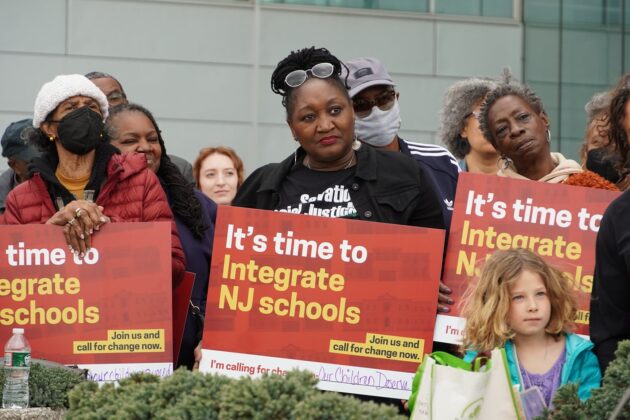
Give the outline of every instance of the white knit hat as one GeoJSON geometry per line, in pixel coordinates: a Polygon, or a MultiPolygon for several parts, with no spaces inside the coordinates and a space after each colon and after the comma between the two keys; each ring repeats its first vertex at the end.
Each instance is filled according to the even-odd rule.
{"type": "Polygon", "coordinates": [[[80,95],[90,97],[96,100],[99,104],[104,122],[108,116],[108,104],[106,96],[103,93],[96,85],[84,76],[79,74],[72,74],[70,75],[59,75],[51,81],[44,84],[40,90],[35,100],[33,120],[33,127],[38,128],[50,113],[55,110],[60,103],[71,97],[80,95]]]}

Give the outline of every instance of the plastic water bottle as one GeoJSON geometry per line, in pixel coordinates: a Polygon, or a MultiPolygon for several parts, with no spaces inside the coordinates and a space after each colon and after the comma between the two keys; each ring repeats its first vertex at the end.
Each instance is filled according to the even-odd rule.
{"type": "Polygon", "coordinates": [[[2,408],[28,408],[29,404],[29,377],[31,358],[31,349],[29,344],[25,337],[23,328],[13,328],[13,334],[7,342],[4,349],[5,354],[4,363],[5,382],[3,391],[2,408]]]}

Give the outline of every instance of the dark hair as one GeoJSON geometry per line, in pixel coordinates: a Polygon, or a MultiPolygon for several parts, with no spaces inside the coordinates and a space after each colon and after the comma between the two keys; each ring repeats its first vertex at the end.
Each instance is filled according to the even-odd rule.
{"type": "Polygon", "coordinates": [[[240,188],[244,181],[244,166],[242,160],[232,148],[224,146],[218,146],[214,147],[208,147],[201,149],[198,156],[193,165],[193,176],[198,187],[200,186],[201,166],[204,160],[211,155],[216,153],[224,155],[231,159],[237,174],[237,188],[240,188]]]}
{"type": "Polygon", "coordinates": [[[517,96],[527,103],[538,115],[545,113],[542,101],[538,95],[531,89],[527,86],[508,82],[504,82],[499,85],[488,94],[481,107],[480,112],[480,128],[485,137],[489,140],[494,147],[497,148],[497,142],[492,133],[489,127],[488,116],[490,108],[500,99],[506,96],[517,96]]]}
{"type": "Polygon", "coordinates": [[[93,71],[86,74],[84,76],[90,80],[92,80],[104,78],[109,78],[113,80],[120,86],[121,92],[126,99],[126,94],[124,89],[121,83],[113,76],[107,73],[95,71],[93,71]]]}
{"type": "Polygon", "coordinates": [[[626,118],[630,118],[630,115],[626,115],[625,109],[630,97],[630,87],[626,86],[620,86],[615,92],[610,104],[609,115],[609,129],[608,133],[610,141],[614,144],[621,158],[620,165],[623,166],[628,158],[629,148],[627,135],[624,126],[624,121],[626,118]]]}
{"type": "MultiPolygon", "coordinates": [[[[630,185],[630,162],[628,162],[630,148],[627,135],[623,125],[625,118],[629,118],[630,116],[626,115],[625,108],[630,99],[630,72],[621,76],[615,87],[610,91],[607,92],[608,98],[608,107],[604,110],[608,116],[608,144],[599,148],[602,153],[602,159],[606,160],[610,166],[612,166],[617,173],[618,178],[616,185],[624,192],[630,185]]],[[[590,157],[590,153],[586,157],[590,157]]]]}
{"type": "Polygon", "coordinates": [[[40,128],[29,127],[24,130],[22,134],[28,143],[38,150],[44,154],[57,154],[54,142],[49,139],[40,128]]]}
{"type": "Polygon", "coordinates": [[[325,48],[315,48],[314,46],[296,51],[292,51],[289,55],[278,63],[271,77],[271,88],[273,92],[282,96],[282,103],[286,110],[288,118],[293,106],[294,92],[297,88],[292,88],[286,85],[285,80],[286,76],[291,72],[295,70],[308,70],[317,64],[326,62],[332,64],[334,68],[333,74],[328,78],[324,79],[335,85],[344,92],[345,96],[350,100],[346,85],[341,79],[342,70],[345,66],[338,58],[333,55],[325,48]]]}
{"type": "Polygon", "coordinates": [[[165,144],[158,125],[150,111],[138,104],[132,103],[126,103],[110,108],[109,112],[109,116],[106,122],[105,130],[108,139],[116,139],[118,135],[112,123],[114,117],[124,112],[139,112],[145,115],[152,123],[158,134],[158,138],[161,149],[160,165],[158,170],[157,175],[163,183],[171,204],[173,212],[182,219],[184,223],[192,232],[196,238],[201,238],[208,227],[203,220],[203,214],[201,205],[195,194],[193,186],[186,180],[177,167],[170,159],[166,152],[165,144]]]}

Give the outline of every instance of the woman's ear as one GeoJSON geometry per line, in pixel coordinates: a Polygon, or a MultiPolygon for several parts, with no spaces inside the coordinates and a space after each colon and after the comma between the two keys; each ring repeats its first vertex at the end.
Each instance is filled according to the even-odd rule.
{"type": "Polygon", "coordinates": [[[299,141],[296,134],[289,121],[287,119],[287,124],[289,127],[292,134],[292,136],[295,141],[299,141]]]}
{"type": "Polygon", "coordinates": [[[543,111],[540,113],[540,117],[543,122],[545,125],[546,129],[550,129],[550,125],[548,117],[545,111],[543,111]]]}
{"type": "Polygon", "coordinates": [[[466,139],[468,138],[467,133],[467,124],[465,123],[459,135],[462,139],[466,139]]]}
{"type": "Polygon", "coordinates": [[[45,134],[46,137],[51,137],[56,138],[57,134],[56,130],[51,122],[47,121],[45,121],[41,123],[40,127],[41,131],[45,134]]]}

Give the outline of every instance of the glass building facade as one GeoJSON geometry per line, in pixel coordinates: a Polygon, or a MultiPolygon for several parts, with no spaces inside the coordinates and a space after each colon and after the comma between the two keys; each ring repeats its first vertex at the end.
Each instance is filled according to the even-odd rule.
{"type": "Polygon", "coordinates": [[[607,90],[616,83],[620,76],[630,70],[630,40],[629,36],[630,12],[630,0],[523,0],[524,48],[524,79],[542,98],[551,121],[552,137],[556,149],[576,159],[584,134],[586,115],[583,107],[595,93],[607,90]]]}
{"type": "Polygon", "coordinates": [[[487,18],[515,20],[523,26],[523,44],[515,47],[521,49],[523,56],[521,73],[525,82],[531,86],[542,98],[551,121],[552,143],[553,148],[576,160],[583,139],[586,115],[583,107],[595,93],[606,90],[615,85],[620,76],[630,70],[630,0],[395,0],[259,0],[260,3],[291,4],[412,12],[441,16],[447,15],[480,19],[487,18]]]}
{"type": "Polygon", "coordinates": [[[395,11],[408,11],[424,13],[449,14],[453,15],[470,16],[502,17],[509,18],[513,17],[513,4],[511,0],[392,0],[261,0],[260,3],[293,4],[320,6],[343,7],[353,8],[386,10],[395,11]]]}

